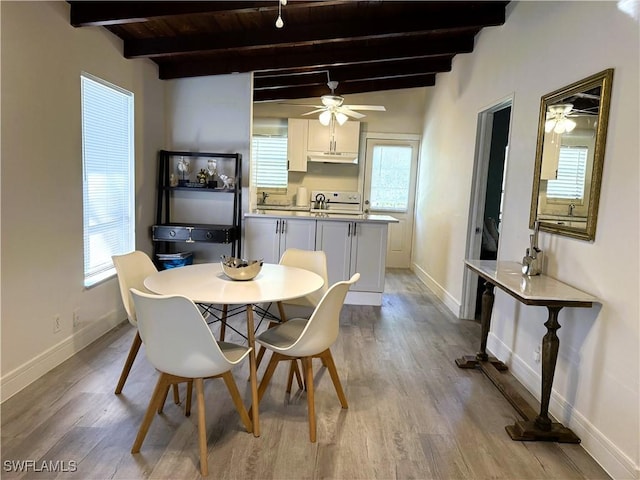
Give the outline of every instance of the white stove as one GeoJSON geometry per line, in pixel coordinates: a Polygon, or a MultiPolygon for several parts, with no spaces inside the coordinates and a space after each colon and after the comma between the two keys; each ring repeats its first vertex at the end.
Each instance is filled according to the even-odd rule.
{"type": "Polygon", "coordinates": [[[346,214],[359,215],[363,213],[362,204],[362,197],[359,192],[318,190],[311,192],[311,213],[338,214],[346,214]]]}

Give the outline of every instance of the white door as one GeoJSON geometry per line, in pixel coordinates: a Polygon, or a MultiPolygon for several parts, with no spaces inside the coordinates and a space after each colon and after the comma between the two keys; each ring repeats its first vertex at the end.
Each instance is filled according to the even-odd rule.
{"type": "Polygon", "coordinates": [[[410,267],[413,232],[413,223],[415,203],[415,186],[416,185],[419,140],[404,140],[367,138],[366,143],[366,156],[364,186],[364,207],[366,212],[373,214],[385,214],[390,215],[398,219],[400,223],[389,223],[386,267],[405,268],[410,267]]]}
{"type": "Polygon", "coordinates": [[[315,220],[305,219],[301,219],[281,218],[281,225],[280,256],[289,248],[294,248],[306,250],[315,250],[316,234],[316,229],[315,220]]]}

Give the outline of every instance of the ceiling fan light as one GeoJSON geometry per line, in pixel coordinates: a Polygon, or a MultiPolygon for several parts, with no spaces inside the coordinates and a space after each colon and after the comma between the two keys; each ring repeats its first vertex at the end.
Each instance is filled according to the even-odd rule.
{"type": "Polygon", "coordinates": [[[328,110],[324,110],[319,116],[319,120],[322,125],[327,126],[330,124],[331,118],[332,113],[328,110]]]}
{"type": "Polygon", "coordinates": [[[565,132],[565,126],[563,121],[557,121],[555,127],[553,131],[557,134],[561,134],[565,132]]]}
{"type": "Polygon", "coordinates": [[[335,115],[337,121],[339,125],[343,125],[348,119],[348,116],[341,112],[336,112],[335,115]]]}
{"type": "Polygon", "coordinates": [[[556,120],[554,119],[550,119],[545,122],[545,131],[546,133],[550,133],[554,128],[556,124],[556,120]]]}
{"type": "Polygon", "coordinates": [[[564,122],[565,122],[565,126],[566,132],[571,132],[575,129],[576,125],[576,122],[570,119],[565,119],[564,122]]]}

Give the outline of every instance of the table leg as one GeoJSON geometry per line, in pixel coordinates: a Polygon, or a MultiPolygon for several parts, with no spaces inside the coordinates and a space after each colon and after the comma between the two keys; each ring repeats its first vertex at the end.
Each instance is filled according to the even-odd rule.
{"type": "Polygon", "coordinates": [[[486,351],[487,340],[490,329],[491,319],[494,301],[494,285],[485,280],[485,290],[482,295],[481,316],[481,334],[480,351],[474,356],[467,355],[460,358],[456,359],[456,363],[459,368],[475,368],[479,362],[483,362],[490,361],[498,370],[502,371],[507,370],[507,366],[502,362],[493,357],[489,357],[486,351]]]}
{"type": "Polygon", "coordinates": [[[260,437],[259,418],[259,405],[257,383],[257,369],[256,364],[255,341],[253,310],[253,305],[247,305],[246,310],[248,338],[248,344],[252,349],[249,355],[250,369],[250,379],[252,403],[251,410],[251,416],[253,427],[253,432],[255,437],[260,437]]]}
{"type": "Polygon", "coordinates": [[[548,306],[549,316],[544,326],[548,329],[542,340],[542,381],[540,413],[534,420],[520,421],[511,426],[507,426],[506,430],[514,440],[541,440],[568,443],[580,443],[580,439],[572,431],[561,424],[552,422],[548,415],[550,398],[559,348],[559,341],[556,332],[560,327],[558,320],[558,314],[562,307],[554,306],[548,306]]]}

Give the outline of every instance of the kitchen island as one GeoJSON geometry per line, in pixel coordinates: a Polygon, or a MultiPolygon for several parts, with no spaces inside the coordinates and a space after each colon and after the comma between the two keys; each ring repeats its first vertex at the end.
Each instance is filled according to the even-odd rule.
{"type": "Polygon", "coordinates": [[[390,215],[355,214],[314,213],[307,211],[294,211],[270,209],[258,209],[244,215],[244,258],[261,258],[268,263],[278,263],[283,252],[288,248],[298,248],[308,250],[323,250],[327,256],[329,284],[348,279],[355,272],[361,273],[361,278],[348,293],[346,303],[365,305],[381,305],[384,288],[384,279],[387,247],[388,225],[399,221],[390,215]]]}

